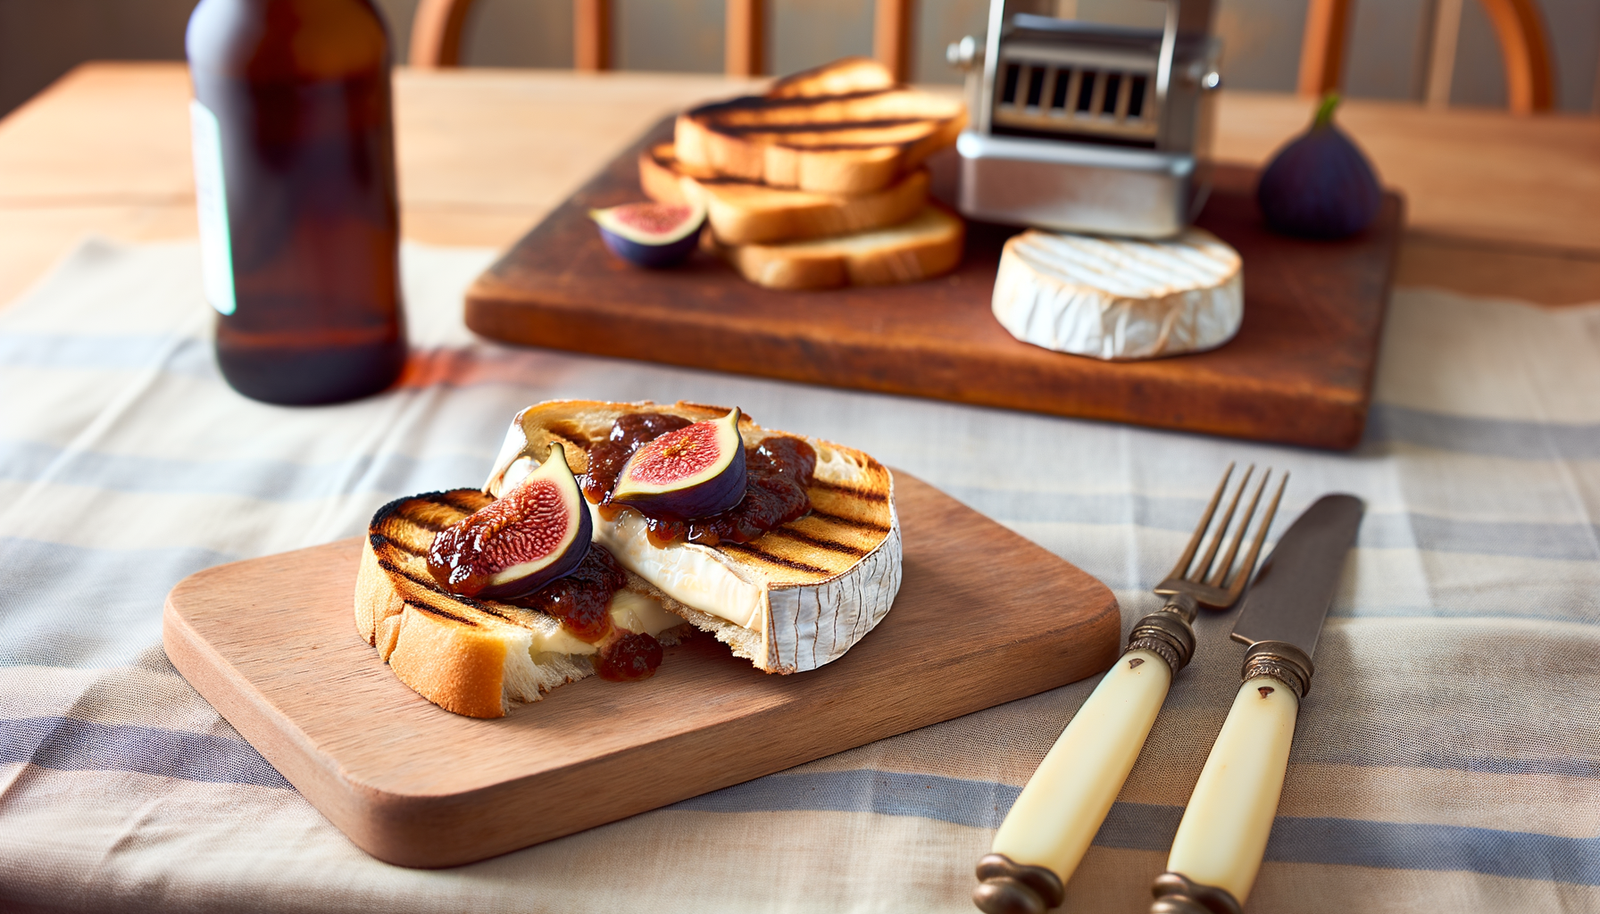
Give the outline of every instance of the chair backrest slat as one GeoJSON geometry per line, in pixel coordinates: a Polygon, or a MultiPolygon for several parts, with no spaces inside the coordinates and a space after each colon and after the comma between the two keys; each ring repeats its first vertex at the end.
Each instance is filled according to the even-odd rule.
{"type": "MultiPolygon", "coordinates": [[[[1554,78],[1543,19],[1535,0],[1481,0],[1499,39],[1510,111],[1520,113],[1547,111],[1554,107],[1554,78]]],[[[1316,96],[1340,88],[1353,0],[1309,0],[1301,56],[1298,86],[1301,95],[1316,96]]],[[[1440,0],[1436,6],[1426,98],[1431,105],[1447,105],[1456,57],[1455,52],[1460,25],[1463,0],[1440,0]]]]}

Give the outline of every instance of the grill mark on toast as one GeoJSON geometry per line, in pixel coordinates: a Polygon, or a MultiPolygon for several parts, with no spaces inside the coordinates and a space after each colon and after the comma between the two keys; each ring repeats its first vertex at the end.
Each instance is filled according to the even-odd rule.
{"type": "Polygon", "coordinates": [[[890,526],[872,521],[857,519],[821,510],[813,506],[808,516],[817,517],[831,523],[887,534],[891,530],[890,526]]]}
{"type": "Polygon", "coordinates": [[[716,123],[710,128],[718,132],[737,136],[748,133],[826,133],[853,130],[883,129],[916,125],[934,125],[950,119],[942,117],[906,117],[853,120],[815,121],[800,123],[774,123],[770,122],[747,124],[716,123]]]}
{"type": "MultiPolygon", "coordinates": [[[[513,624],[520,624],[511,616],[495,608],[493,604],[470,597],[446,592],[434,581],[421,579],[388,561],[380,558],[378,564],[385,572],[406,580],[429,592],[513,624]]],[[[530,612],[539,613],[539,610],[529,609],[530,612]]],[[[405,600],[406,603],[413,603],[413,600],[405,600]]]]}
{"type": "Polygon", "coordinates": [[[812,487],[845,494],[861,500],[877,503],[886,503],[888,499],[888,493],[858,489],[853,487],[814,478],[812,483],[812,487]]]}
{"type": "Polygon", "coordinates": [[[834,571],[772,554],[760,548],[754,544],[742,544],[725,542],[720,544],[717,548],[741,553],[756,557],[763,561],[795,570],[822,575],[834,575],[834,571]]]}
{"type": "Polygon", "coordinates": [[[479,490],[453,490],[448,492],[430,493],[434,497],[422,496],[436,504],[441,504],[469,514],[473,513],[490,503],[493,499],[480,501],[474,496],[486,498],[479,490]]]}
{"type": "Polygon", "coordinates": [[[868,550],[847,544],[811,535],[795,529],[791,526],[785,526],[772,531],[773,534],[797,541],[818,549],[854,556],[859,558],[868,554],[868,550]]]}
{"type": "Polygon", "coordinates": [[[744,96],[700,106],[688,111],[685,116],[695,119],[711,117],[723,112],[736,112],[809,107],[814,105],[853,101],[881,96],[897,90],[895,86],[867,89],[844,93],[790,97],[744,96]]]}
{"type": "Polygon", "coordinates": [[[440,608],[428,605],[419,601],[409,599],[404,601],[405,606],[412,607],[420,611],[472,627],[480,627],[477,622],[451,613],[440,608]]]}
{"type": "MultiPolygon", "coordinates": [[[[422,518],[406,512],[400,512],[400,519],[411,525],[437,534],[450,527],[454,523],[440,523],[422,518]]],[[[455,508],[454,504],[447,507],[455,508]]]]}

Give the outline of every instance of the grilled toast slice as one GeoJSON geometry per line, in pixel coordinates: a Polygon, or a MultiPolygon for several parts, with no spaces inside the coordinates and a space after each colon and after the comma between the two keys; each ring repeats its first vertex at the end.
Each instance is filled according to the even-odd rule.
{"type": "Polygon", "coordinates": [[[713,237],[723,245],[785,242],[860,232],[901,223],[915,215],[926,203],[929,181],[927,170],[918,168],[880,190],[858,195],[832,194],[781,188],[705,174],[704,170],[691,168],[678,161],[670,144],[661,144],[640,154],[640,182],[646,195],[662,203],[704,203],[713,237]]]}
{"type": "Polygon", "coordinates": [[[918,167],[931,154],[954,143],[966,121],[964,106],[957,100],[894,85],[886,70],[873,74],[874,62],[849,58],[780,80],[764,95],[743,97],[700,106],[679,116],[675,125],[675,152],[680,162],[706,173],[774,186],[827,193],[861,194],[881,189],[918,167]]]}
{"type": "MultiPolygon", "coordinates": [[[[354,604],[357,629],[401,681],[429,700],[455,713],[484,718],[503,716],[512,701],[534,702],[556,687],[591,675],[598,648],[567,633],[558,619],[539,611],[502,602],[469,598],[446,593],[435,584],[427,567],[427,554],[436,533],[493,501],[480,490],[462,489],[403,498],[382,507],[373,518],[358,570],[354,604]]],[[[653,635],[663,644],[675,644],[686,629],[680,617],[665,610],[645,582],[630,574],[628,586],[613,597],[610,607],[613,628],[653,635]]]]}
{"type": "MultiPolygon", "coordinates": [[[[622,565],[652,586],[665,600],[664,605],[731,646],[733,652],[766,672],[789,673],[813,669],[840,657],[887,614],[901,581],[901,539],[890,472],[866,453],[799,435],[818,455],[813,481],[808,491],[811,512],[744,544],[727,543],[711,546],[682,541],[659,547],[648,541],[643,516],[627,508],[610,520],[596,510],[595,541],[607,547],[622,565]]],[[[726,408],[681,402],[674,404],[555,401],[529,406],[514,419],[485,490],[496,495],[516,484],[558,443],[575,472],[587,472],[590,447],[607,438],[616,419],[628,413],[660,412],[698,421],[726,416],[726,408]]],[[[781,433],[763,429],[745,416],[738,427],[747,449],[781,433]]]]}
{"type": "Polygon", "coordinates": [[[898,225],[842,236],[773,244],[713,245],[713,249],[731,264],[748,281],[767,288],[786,290],[811,290],[853,285],[881,285],[914,282],[948,273],[960,262],[964,243],[964,222],[936,205],[926,204],[914,218],[898,225]]]}

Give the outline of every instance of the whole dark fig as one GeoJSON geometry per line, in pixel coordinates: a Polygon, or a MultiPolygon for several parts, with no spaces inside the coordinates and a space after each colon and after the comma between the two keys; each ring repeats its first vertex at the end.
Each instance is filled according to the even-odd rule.
{"type": "Polygon", "coordinates": [[[1341,98],[1331,92],[1323,101],[1309,130],[1283,147],[1263,172],[1257,188],[1257,201],[1270,227],[1282,233],[1312,238],[1332,239],[1350,236],[1367,228],[1377,215],[1383,195],[1371,165],[1350,138],[1333,123],[1333,113],[1341,98]]]}

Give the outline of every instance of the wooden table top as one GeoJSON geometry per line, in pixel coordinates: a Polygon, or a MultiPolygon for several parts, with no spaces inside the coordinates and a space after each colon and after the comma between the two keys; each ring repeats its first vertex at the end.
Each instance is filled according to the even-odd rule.
{"type": "MultiPolygon", "coordinates": [[[[1411,104],[1353,100],[1342,107],[1338,120],[1370,154],[1384,182],[1406,194],[1409,222],[1397,281],[1555,304],[1600,300],[1600,120],[1570,116],[1515,117],[1498,111],[1425,109],[1411,104]]],[[[635,137],[665,114],[701,100],[743,92],[754,84],[704,75],[474,69],[416,72],[401,69],[395,77],[402,225],[408,239],[439,244],[507,247],[635,137]]],[[[78,68],[0,122],[0,303],[10,302],[88,232],[132,241],[190,237],[196,233],[186,104],[190,93],[185,68],[179,63],[93,63],[78,68]]],[[[1311,104],[1289,95],[1224,92],[1220,101],[1216,155],[1221,160],[1260,164],[1309,121],[1311,104]]]]}

